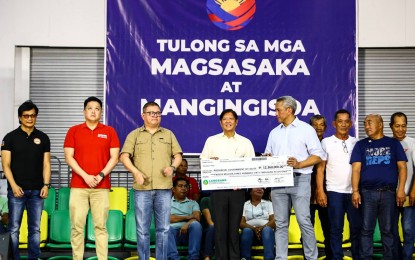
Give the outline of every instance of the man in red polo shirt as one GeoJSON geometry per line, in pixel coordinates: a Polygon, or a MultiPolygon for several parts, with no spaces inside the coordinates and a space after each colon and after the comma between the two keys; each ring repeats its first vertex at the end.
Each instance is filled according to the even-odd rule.
{"type": "Polygon", "coordinates": [[[95,97],[90,97],[84,101],[84,112],[85,122],[74,126],[69,129],[65,139],[64,146],[65,159],[67,163],[72,169],[71,190],[69,206],[70,208],[71,230],[71,239],[73,259],[78,260],[82,260],[84,253],[84,230],[86,219],[89,209],[91,210],[96,240],[96,252],[99,260],[108,260],[108,234],[106,228],[106,223],[108,216],[109,204],[110,179],[109,175],[118,162],[120,143],[116,132],[112,127],[104,125],[99,122],[102,114],[102,101],[95,97]]]}
{"type": "Polygon", "coordinates": [[[198,183],[196,179],[187,175],[188,164],[187,160],[183,158],[181,164],[177,167],[175,175],[173,178],[173,182],[176,178],[183,178],[187,180],[189,184],[189,189],[188,191],[187,198],[199,202],[200,198],[200,191],[198,183]]]}

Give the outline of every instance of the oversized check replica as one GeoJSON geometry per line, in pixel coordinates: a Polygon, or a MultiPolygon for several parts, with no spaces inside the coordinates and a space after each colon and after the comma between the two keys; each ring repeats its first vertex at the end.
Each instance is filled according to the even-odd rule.
{"type": "Polygon", "coordinates": [[[282,187],[293,186],[293,168],[287,165],[287,156],[276,156],[270,157],[251,157],[224,159],[215,160],[211,159],[201,159],[201,172],[202,190],[215,190],[241,188],[270,187],[282,187]]]}

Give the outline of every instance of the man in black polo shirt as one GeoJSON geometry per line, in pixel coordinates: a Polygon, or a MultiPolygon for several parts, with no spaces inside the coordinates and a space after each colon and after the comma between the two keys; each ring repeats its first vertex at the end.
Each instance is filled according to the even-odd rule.
{"type": "Polygon", "coordinates": [[[3,170],[8,181],[9,230],[11,234],[13,249],[13,259],[20,259],[18,250],[19,240],[19,231],[22,219],[23,212],[26,208],[28,216],[28,259],[38,259],[40,254],[40,221],[43,208],[43,199],[47,198],[51,172],[50,169],[50,142],[48,136],[35,128],[36,118],[38,114],[38,109],[36,105],[30,101],[25,101],[18,109],[19,127],[5,136],[2,142],[1,149],[2,164],[3,170]]]}

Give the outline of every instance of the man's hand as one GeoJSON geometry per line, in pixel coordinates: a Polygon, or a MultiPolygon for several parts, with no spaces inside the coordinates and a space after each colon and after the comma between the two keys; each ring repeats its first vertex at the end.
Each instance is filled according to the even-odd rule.
{"type": "Polygon", "coordinates": [[[190,225],[193,221],[197,221],[194,219],[192,219],[190,220],[182,226],[179,232],[180,235],[184,234],[183,235],[187,234],[188,230],[188,229],[190,225]]]}
{"type": "Polygon", "coordinates": [[[352,194],[352,203],[355,208],[358,208],[359,206],[360,203],[361,205],[361,197],[359,192],[358,191],[354,191],[352,194]]]}
{"type": "Polygon", "coordinates": [[[95,175],[94,177],[97,184],[101,182],[104,178],[99,175],[95,175]]]}
{"type": "Polygon", "coordinates": [[[402,190],[398,190],[396,194],[396,200],[397,206],[403,206],[404,202],[405,202],[406,198],[405,192],[402,190]]]}
{"type": "Polygon", "coordinates": [[[145,179],[144,175],[140,172],[133,172],[132,175],[133,173],[133,177],[135,181],[138,185],[143,185],[145,181],[145,179]]]}
{"type": "Polygon", "coordinates": [[[95,176],[87,174],[83,177],[83,178],[85,182],[90,188],[94,188],[96,187],[98,183],[95,177],[95,176]]]}
{"type": "Polygon", "coordinates": [[[287,161],[287,165],[293,167],[295,169],[299,169],[300,167],[300,161],[299,163],[295,157],[289,157],[287,161]]]}
{"type": "Polygon", "coordinates": [[[163,169],[163,174],[165,177],[169,177],[173,175],[173,171],[174,172],[172,167],[170,166],[166,167],[163,169]]]}
{"type": "Polygon", "coordinates": [[[411,191],[409,194],[409,202],[410,206],[414,206],[415,204],[415,191],[411,191]]]}
{"type": "Polygon", "coordinates": [[[12,188],[12,189],[14,197],[19,198],[23,196],[24,194],[24,193],[21,187],[17,185],[13,187],[12,188]]]}
{"type": "Polygon", "coordinates": [[[317,190],[316,195],[316,200],[318,204],[322,207],[327,207],[327,196],[325,192],[323,191],[325,190],[317,190]]]}
{"type": "Polygon", "coordinates": [[[46,199],[48,197],[48,193],[49,189],[47,186],[43,186],[40,192],[40,196],[41,198],[46,199]]]}

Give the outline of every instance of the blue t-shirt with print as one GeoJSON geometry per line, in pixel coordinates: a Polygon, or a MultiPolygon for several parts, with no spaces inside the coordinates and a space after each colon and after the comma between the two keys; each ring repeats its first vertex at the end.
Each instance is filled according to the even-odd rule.
{"type": "Polygon", "coordinates": [[[398,140],[385,136],[380,139],[374,140],[367,138],[361,140],[357,142],[352,152],[350,163],[361,162],[360,184],[360,188],[372,190],[388,186],[396,189],[398,181],[398,172],[397,161],[408,161],[402,146],[398,140]]]}

